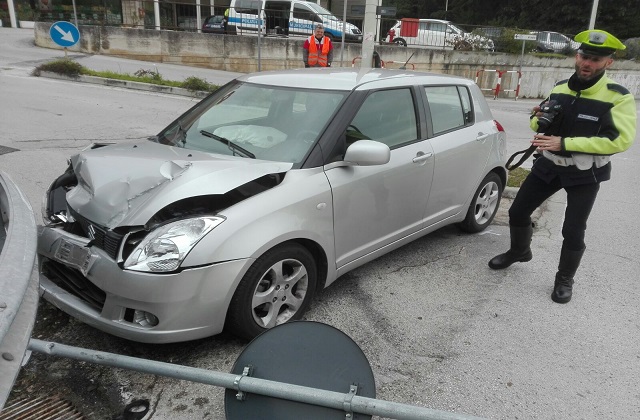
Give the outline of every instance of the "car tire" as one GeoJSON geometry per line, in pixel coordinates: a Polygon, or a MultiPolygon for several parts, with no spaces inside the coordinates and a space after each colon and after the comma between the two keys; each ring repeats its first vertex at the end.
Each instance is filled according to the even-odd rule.
{"type": "Polygon", "coordinates": [[[299,244],[289,242],[271,249],[256,260],[243,277],[236,290],[229,306],[226,323],[226,329],[233,334],[244,338],[251,339],[270,328],[287,322],[301,319],[311,302],[315,293],[317,278],[316,262],[311,253],[305,248],[299,244]]]}
{"type": "Polygon", "coordinates": [[[462,40],[463,41],[459,41],[454,44],[454,50],[463,51],[471,51],[473,50],[473,46],[468,41],[462,40]]]}
{"type": "Polygon", "coordinates": [[[491,171],[483,180],[474,195],[470,204],[465,220],[459,223],[458,227],[465,232],[474,233],[480,232],[490,225],[494,218],[498,210],[504,187],[501,178],[495,173],[491,171]]]}
{"type": "Polygon", "coordinates": [[[407,45],[406,41],[402,38],[397,38],[393,40],[393,44],[404,47],[408,46],[407,45]]]}

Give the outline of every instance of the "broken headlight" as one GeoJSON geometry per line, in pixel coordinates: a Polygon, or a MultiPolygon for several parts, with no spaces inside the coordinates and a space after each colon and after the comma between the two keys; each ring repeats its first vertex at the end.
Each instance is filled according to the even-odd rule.
{"type": "Polygon", "coordinates": [[[214,216],[185,219],[163,225],[148,234],[136,247],[123,264],[125,269],[148,272],[169,272],[177,269],[191,249],[209,232],[225,220],[223,217],[214,216]]]}

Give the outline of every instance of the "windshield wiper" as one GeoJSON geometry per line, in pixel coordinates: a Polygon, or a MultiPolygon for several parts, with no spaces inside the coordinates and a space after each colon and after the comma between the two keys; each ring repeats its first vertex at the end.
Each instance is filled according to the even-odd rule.
{"type": "Polygon", "coordinates": [[[256,158],[254,154],[238,145],[223,137],[214,134],[205,130],[201,130],[200,133],[203,135],[223,143],[227,145],[230,150],[235,154],[235,152],[240,152],[240,154],[245,156],[251,158],[255,159],[256,158]]]}

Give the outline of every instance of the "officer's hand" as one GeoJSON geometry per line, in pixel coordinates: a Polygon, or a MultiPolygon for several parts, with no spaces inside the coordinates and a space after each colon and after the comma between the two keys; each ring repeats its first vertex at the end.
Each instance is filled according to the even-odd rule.
{"type": "Polygon", "coordinates": [[[551,152],[558,151],[562,151],[562,142],[561,137],[557,136],[549,136],[541,134],[536,134],[531,142],[531,143],[537,147],[540,152],[546,150],[551,152]]]}
{"type": "Polygon", "coordinates": [[[532,110],[532,116],[540,116],[537,114],[541,112],[540,111],[541,107],[539,106],[534,106],[532,110]]]}

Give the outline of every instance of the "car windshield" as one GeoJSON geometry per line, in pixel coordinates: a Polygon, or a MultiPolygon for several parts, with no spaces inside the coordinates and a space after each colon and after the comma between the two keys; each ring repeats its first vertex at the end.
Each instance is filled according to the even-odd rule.
{"type": "Polygon", "coordinates": [[[454,32],[455,33],[461,35],[465,34],[467,33],[458,27],[452,24],[449,24],[450,30],[451,28],[454,32]]]}
{"type": "Polygon", "coordinates": [[[256,159],[300,163],[306,157],[347,93],[343,92],[278,87],[241,83],[234,83],[226,86],[194,107],[158,135],[157,141],[163,144],[206,152],[224,154],[256,159]]]}

